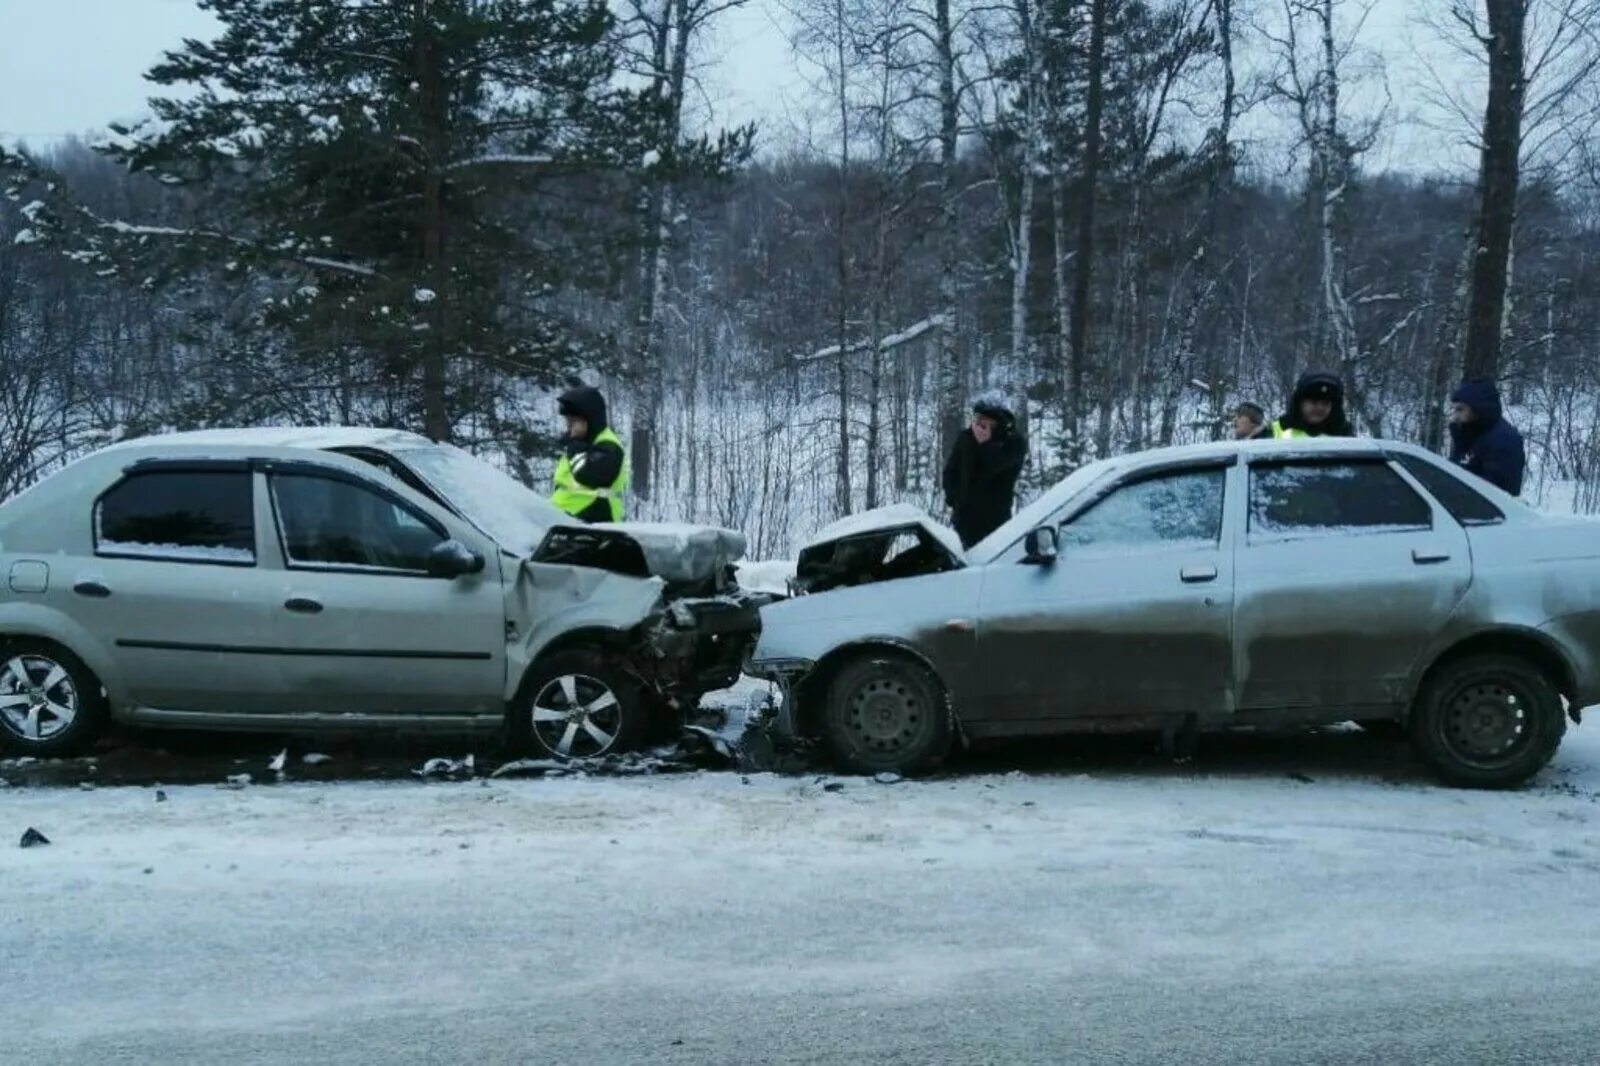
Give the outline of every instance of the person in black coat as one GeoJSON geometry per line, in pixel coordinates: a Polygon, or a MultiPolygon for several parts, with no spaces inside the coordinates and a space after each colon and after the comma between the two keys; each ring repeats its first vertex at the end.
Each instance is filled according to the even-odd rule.
{"type": "Polygon", "coordinates": [[[1452,411],[1449,428],[1452,442],[1450,459],[1474,474],[1514,496],[1520,495],[1525,471],[1525,449],[1521,433],[1503,417],[1501,400],[1495,385],[1488,380],[1466,380],[1451,393],[1452,411]]]}
{"type": "Polygon", "coordinates": [[[1017,481],[1029,455],[1025,437],[1015,427],[1016,418],[1002,397],[986,396],[974,401],[972,422],[957,438],[946,462],[942,479],[946,502],[952,513],[954,527],[964,547],[970,547],[1000,527],[1012,516],[1017,481]]]}

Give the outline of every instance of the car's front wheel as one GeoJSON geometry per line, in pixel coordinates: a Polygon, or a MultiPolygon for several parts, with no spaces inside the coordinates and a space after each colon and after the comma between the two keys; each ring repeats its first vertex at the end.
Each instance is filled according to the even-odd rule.
{"type": "Polygon", "coordinates": [[[82,753],[97,739],[105,720],[105,701],[99,682],[81,661],[58,646],[43,641],[16,641],[0,646],[0,746],[25,756],[58,757],[82,753]]]}
{"type": "Polygon", "coordinates": [[[861,655],[841,665],[828,687],[822,722],[823,739],[834,758],[845,768],[862,773],[895,772],[909,776],[936,770],[948,753],[952,738],[951,712],[942,686],[926,667],[906,656],[887,653],[861,655]]]}
{"type": "Polygon", "coordinates": [[[1499,789],[1519,786],[1545,766],[1554,754],[1565,731],[1565,712],[1560,694],[1550,680],[1532,664],[1513,656],[1481,655],[1448,664],[1432,674],[1419,696],[1412,718],[1411,740],[1418,755],[1443,782],[1460,787],[1499,789]]]}
{"type": "Polygon", "coordinates": [[[575,649],[550,655],[537,664],[511,714],[509,736],[513,750],[519,754],[530,752],[562,759],[595,758],[635,748],[649,731],[651,703],[637,681],[598,650],[575,649]]]}

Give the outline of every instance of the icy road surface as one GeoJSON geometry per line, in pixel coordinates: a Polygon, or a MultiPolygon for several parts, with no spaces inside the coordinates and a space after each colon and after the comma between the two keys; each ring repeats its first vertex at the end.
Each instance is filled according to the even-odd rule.
{"type": "Polygon", "coordinates": [[[155,788],[0,788],[0,1061],[21,1063],[804,1062],[1594,1062],[1600,1030],[1600,727],[1573,729],[1554,767],[1527,791],[1504,794],[1457,792],[1356,766],[1372,741],[1354,734],[1310,737],[1265,756],[1149,772],[1104,759],[1089,772],[976,773],[919,783],[705,774],[658,778],[284,784],[229,790],[206,784],[155,788]],[[19,849],[25,827],[41,829],[53,844],[19,849]]]}

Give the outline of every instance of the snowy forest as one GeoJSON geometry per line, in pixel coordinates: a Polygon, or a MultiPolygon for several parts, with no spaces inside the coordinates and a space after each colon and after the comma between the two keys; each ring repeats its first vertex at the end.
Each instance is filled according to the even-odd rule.
{"type": "Polygon", "coordinates": [[[395,425],[456,442],[543,486],[557,447],[553,392],[577,376],[603,387],[633,461],[632,517],[708,521],[744,531],[752,558],[780,557],[814,528],[848,511],[902,500],[937,509],[942,454],[975,391],[999,388],[1013,399],[1030,440],[1029,493],[1100,455],[1222,436],[1231,404],[1250,399],[1276,413],[1298,372],[1315,366],[1343,374],[1359,431],[1441,446],[1448,389],[1465,374],[1497,378],[1530,448],[1530,500],[1600,509],[1600,0],[1427,0],[1410,25],[1433,46],[1426,63],[1363,32],[1373,0],[259,0],[206,0],[223,29],[213,40],[179,42],[149,72],[151,117],[80,140],[0,150],[0,498],[108,440],[169,429],[283,423],[395,425]],[[808,91],[796,118],[770,126],[727,125],[702,85],[729,10],[758,2],[789,36],[808,91]],[[1399,168],[1377,150],[1420,113],[1463,151],[1399,168]]]}

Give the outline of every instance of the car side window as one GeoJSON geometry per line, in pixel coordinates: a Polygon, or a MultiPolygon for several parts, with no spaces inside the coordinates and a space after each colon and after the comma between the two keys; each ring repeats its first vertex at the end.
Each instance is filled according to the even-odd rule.
{"type": "Polygon", "coordinates": [[[1147,545],[1216,544],[1221,534],[1226,470],[1218,468],[1166,473],[1120,486],[1061,527],[1059,537],[1061,548],[1096,546],[1134,547],[1147,545]]]}
{"type": "Polygon", "coordinates": [[[132,473],[101,496],[94,509],[95,548],[97,555],[253,567],[256,556],[252,473],[243,468],[230,470],[160,470],[132,473]]]}
{"type": "Polygon", "coordinates": [[[1401,455],[1397,460],[1455,519],[1465,525],[1482,525],[1503,521],[1505,517],[1501,509],[1466,483],[1462,478],[1424,459],[1415,456],[1401,455]]]}
{"type": "Polygon", "coordinates": [[[1339,531],[1372,532],[1424,529],[1432,527],[1432,508],[1385,461],[1252,463],[1250,476],[1249,529],[1256,534],[1325,533],[1339,531]]]}
{"type": "Polygon", "coordinates": [[[431,520],[387,494],[346,479],[303,473],[274,473],[270,481],[286,559],[290,566],[331,569],[367,569],[425,574],[429,554],[447,535],[431,520]]]}

